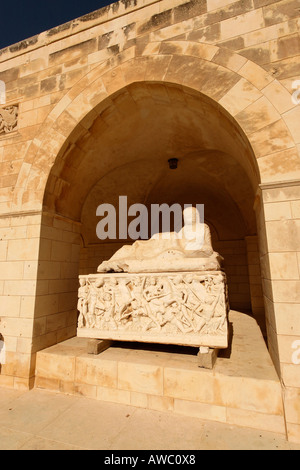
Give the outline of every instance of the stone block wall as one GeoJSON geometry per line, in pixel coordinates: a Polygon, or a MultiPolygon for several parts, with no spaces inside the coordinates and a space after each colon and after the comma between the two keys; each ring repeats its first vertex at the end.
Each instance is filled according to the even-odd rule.
{"type": "MultiPolygon", "coordinates": [[[[289,344],[300,339],[299,324],[299,228],[300,132],[299,128],[300,108],[291,100],[296,80],[300,80],[299,4],[297,0],[190,0],[131,0],[114,4],[0,51],[0,79],[6,86],[6,102],[1,109],[18,106],[18,124],[10,131],[0,132],[0,266],[0,333],[4,336],[9,361],[1,367],[0,384],[19,387],[29,386],[34,373],[34,354],[38,349],[71,335],[74,331],[75,271],[77,277],[79,268],[79,230],[76,221],[57,222],[56,216],[42,215],[46,183],[52,188],[52,194],[64,194],[63,182],[58,178],[63,165],[56,158],[75,145],[78,136],[87,136],[91,123],[101,108],[100,98],[106,98],[133,81],[174,81],[204,94],[218,102],[246,134],[256,157],[262,183],[261,208],[258,218],[258,234],[270,353],[284,384],[288,432],[291,439],[300,441],[299,388],[299,366],[292,362],[289,344]],[[63,293],[57,285],[57,281],[65,287],[63,293]]],[[[247,241],[252,306],[260,310],[261,304],[254,304],[260,292],[257,262],[247,241]]],[[[58,211],[50,197],[48,210],[58,211]]],[[[256,171],[247,161],[250,176],[256,171]]],[[[109,125],[113,116],[106,116],[105,125],[109,125]]]]}
{"type": "Polygon", "coordinates": [[[6,363],[1,365],[0,385],[22,388],[30,386],[30,379],[34,374],[34,364],[31,357],[32,339],[34,324],[34,308],[37,291],[37,275],[38,263],[41,215],[29,215],[27,216],[13,216],[0,219],[1,226],[0,231],[0,283],[1,301],[0,332],[4,339],[6,354],[6,363]]]}
{"type": "Polygon", "coordinates": [[[1,224],[0,259],[0,283],[1,301],[0,332],[4,339],[6,363],[1,365],[0,384],[17,388],[26,388],[33,383],[35,364],[35,353],[51,344],[55,344],[76,334],[77,322],[78,257],[79,249],[79,242],[78,225],[63,220],[46,214],[42,215],[34,215],[5,218],[0,219],[1,224]]]}
{"type": "MultiPolygon", "coordinates": [[[[20,102],[20,110],[19,129],[26,129],[29,134],[32,127],[42,123],[54,104],[81,78],[97,64],[114,57],[117,53],[136,47],[138,54],[142,54],[148,48],[155,48],[155,43],[172,39],[193,41],[225,47],[219,58],[219,63],[226,63],[230,57],[229,51],[233,51],[259,65],[284,85],[288,92],[292,92],[292,81],[299,78],[299,65],[296,59],[300,54],[299,29],[299,13],[296,0],[286,0],[275,2],[268,0],[242,0],[237,1],[193,0],[189,2],[182,0],[175,0],[171,2],[165,1],[140,1],[142,9],[134,8],[136,2],[126,2],[127,7],[121,2],[101,10],[94,16],[89,15],[0,51],[0,79],[6,83],[7,102],[20,102]]],[[[268,90],[269,95],[276,96],[276,88],[270,86],[268,90]]],[[[284,108],[288,105],[288,100],[284,104],[282,95],[277,95],[284,108]]]]}
{"type": "Polygon", "coordinates": [[[291,439],[297,440],[299,433],[299,398],[300,376],[299,372],[300,346],[299,340],[300,330],[300,257],[299,253],[300,245],[300,224],[299,215],[300,193],[298,185],[290,185],[280,184],[276,187],[262,186],[262,197],[264,205],[266,243],[262,244],[261,255],[262,277],[264,289],[268,335],[270,339],[270,345],[269,349],[284,386],[284,390],[287,413],[287,430],[291,439]]]}
{"type": "Polygon", "coordinates": [[[69,220],[52,214],[43,213],[41,228],[39,260],[37,275],[37,292],[35,306],[35,318],[33,334],[33,352],[43,349],[50,345],[55,344],[76,335],[78,312],[77,314],[78,281],[80,240],[80,225],[69,220]]]}

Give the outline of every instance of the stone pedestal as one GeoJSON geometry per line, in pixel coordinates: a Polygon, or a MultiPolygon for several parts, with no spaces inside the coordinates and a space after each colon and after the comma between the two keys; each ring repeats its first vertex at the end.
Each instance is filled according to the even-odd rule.
{"type": "Polygon", "coordinates": [[[113,342],[114,341],[106,340],[90,339],[87,344],[87,353],[93,355],[98,355],[102,352],[106,350],[112,346],[113,342]]]}
{"type": "Polygon", "coordinates": [[[218,355],[218,349],[207,348],[205,347],[200,347],[198,355],[198,365],[200,368],[209,369],[213,369],[218,355]]]}
{"type": "Polygon", "coordinates": [[[223,348],[228,348],[228,325],[227,320],[228,306],[226,280],[225,274],[221,271],[201,272],[117,274],[100,274],[84,276],[80,276],[80,282],[78,308],[80,312],[78,323],[78,337],[140,342],[183,345],[196,347],[223,348]]]}

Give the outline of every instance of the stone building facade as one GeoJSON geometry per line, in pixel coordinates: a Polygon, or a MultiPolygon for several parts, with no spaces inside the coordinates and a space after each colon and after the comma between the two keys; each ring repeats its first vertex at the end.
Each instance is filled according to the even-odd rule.
{"type": "Polygon", "coordinates": [[[204,203],[206,220],[212,230],[214,246],[224,257],[232,308],[252,311],[266,334],[270,354],[282,384],[287,434],[292,441],[300,441],[300,132],[300,80],[300,5],[298,0],[122,0],[109,6],[0,51],[0,80],[2,84],[0,118],[0,330],[5,347],[6,361],[1,365],[0,386],[30,388],[34,385],[36,352],[76,335],[78,275],[94,272],[98,264],[112,255],[124,242],[100,242],[96,236],[96,207],[103,202],[118,205],[118,195],[127,195],[129,203],[204,203]],[[167,162],[172,156],[179,159],[178,171],[170,173],[167,162]]]}

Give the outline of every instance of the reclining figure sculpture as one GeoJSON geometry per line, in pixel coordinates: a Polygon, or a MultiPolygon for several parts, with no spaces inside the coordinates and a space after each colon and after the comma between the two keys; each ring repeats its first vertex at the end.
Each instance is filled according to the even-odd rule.
{"type": "Polygon", "coordinates": [[[80,276],[80,282],[78,308],[80,313],[78,323],[78,336],[90,338],[186,345],[210,348],[228,348],[228,333],[227,324],[228,302],[226,277],[221,267],[222,259],[219,254],[213,251],[209,226],[200,223],[198,213],[193,207],[184,210],[184,227],[179,233],[157,234],[147,241],[136,241],[132,246],[124,246],[109,260],[102,263],[98,269],[98,274],[80,276]]]}
{"type": "Polygon", "coordinates": [[[184,225],[180,232],[164,233],[155,234],[150,240],[142,241],[137,241],[132,245],[125,245],[119,250],[114,255],[111,259],[102,263],[98,268],[98,272],[153,272],[153,270],[158,272],[189,271],[217,270],[220,269],[222,259],[219,254],[213,251],[210,230],[206,224],[200,222],[199,214],[197,208],[189,207],[183,211],[184,225]]]}

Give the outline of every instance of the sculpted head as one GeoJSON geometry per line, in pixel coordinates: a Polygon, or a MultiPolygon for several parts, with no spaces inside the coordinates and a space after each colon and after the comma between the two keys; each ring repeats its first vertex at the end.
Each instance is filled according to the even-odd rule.
{"type": "Polygon", "coordinates": [[[184,226],[189,225],[199,224],[200,222],[200,217],[199,213],[197,209],[193,207],[188,207],[183,210],[184,226]]]}

